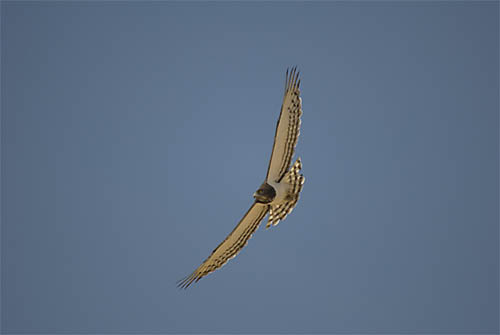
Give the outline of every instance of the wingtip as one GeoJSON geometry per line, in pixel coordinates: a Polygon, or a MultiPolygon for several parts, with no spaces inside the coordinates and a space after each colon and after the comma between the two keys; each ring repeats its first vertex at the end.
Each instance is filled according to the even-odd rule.
{"type": "Polygon", "coordinates": [[[192,274],[181,279],[177,281],[177,287],[180,289],[187,289],[193,282],[196,278],[196,277],[195,273],[192,273],[192,274]]]}
{"type": "Polygon", "coordinates": [[[297,65],[295,65],[291,67],[287,67],[286,74],[286,78],[285,91],[287,91],[292,88],[294,88],[294,87],[298,89],[300,86],[300,72],[297,65]]]}

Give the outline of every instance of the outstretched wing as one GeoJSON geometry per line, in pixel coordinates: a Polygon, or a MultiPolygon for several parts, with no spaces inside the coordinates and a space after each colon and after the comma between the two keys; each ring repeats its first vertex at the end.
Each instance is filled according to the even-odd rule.
{"type": "Polygon", "coordinates": [[[294,67],[289,73],[288,69],[286,75],[285,91],[279,119],[277,124],[275,138],[266,180],[278,182],[281,180],[289,168],[294,152],[297,141],[299,136],[302,110],[299,86],[300,86],[299,74],[294,67]]]}
{"type": "Polygon", "coordinates": [[[264,217],[268,213],[269,206],[264,204],[254,203],[235,228],[228,236],[196,270],[190,275],[178,282],[178,286],[181,288],[188,288],[193,282],[197,282],[203,277],[221,267],[229,260],[237,255],[240,251],[247,243],[250,238],[257,228],[264,217]]]}

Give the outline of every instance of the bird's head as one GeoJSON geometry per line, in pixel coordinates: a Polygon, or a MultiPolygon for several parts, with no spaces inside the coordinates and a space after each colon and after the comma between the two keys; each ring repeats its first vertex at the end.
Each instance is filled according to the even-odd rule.
{"type": "Polygon", "coordinates": [[[275,189],[270,185],[268,183],[264,182],[257,191],[253,195],[257,202],[260,203],[269,203],[275,199],[276,193],[275,189]]]}

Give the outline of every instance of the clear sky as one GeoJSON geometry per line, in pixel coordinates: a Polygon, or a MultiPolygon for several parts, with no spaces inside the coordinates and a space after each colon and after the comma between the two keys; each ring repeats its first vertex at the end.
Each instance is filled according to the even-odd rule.
{"type": "Polygon", "coordinates": [[[1,2],[1,12],[2,286],[2,332],[138,332],[188,333],[393,332],[499,332],[499,218],[499,132],[499,2],[261,2],[252,4],[240,2],[1,2]],[[252,203],[252,195],[265,177],[281,101],[286,67],[298,64],[302,74],[303,124],[296,154],[301,156],[306,180],[300,203],[286,221],[267,231],[260,228],[240,255],[184,292],[176,288],[175,281],[192,272],[229,233],[252,203]]]}

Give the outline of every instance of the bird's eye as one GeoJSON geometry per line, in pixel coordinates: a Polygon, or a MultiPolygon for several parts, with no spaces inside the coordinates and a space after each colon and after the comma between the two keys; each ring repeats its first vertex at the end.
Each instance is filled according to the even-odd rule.
{"type": "Polygon", "coordinates": [[[259,194],[262,194],[263,192],[262,188],[261,190],[260,188],[258,191],[259,194]]]}

